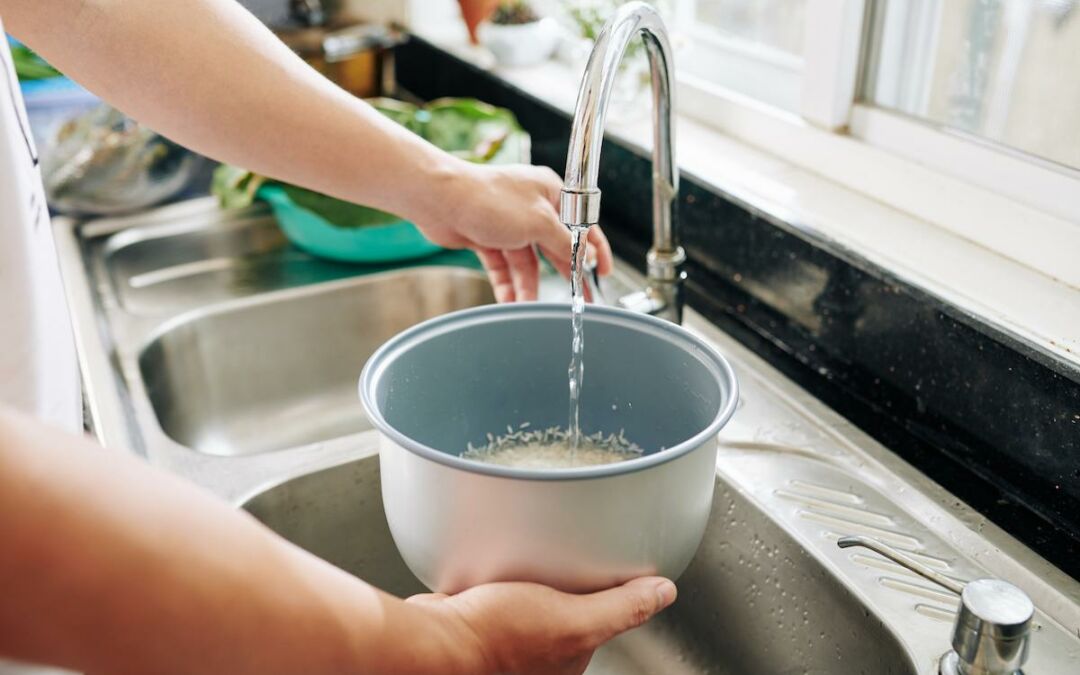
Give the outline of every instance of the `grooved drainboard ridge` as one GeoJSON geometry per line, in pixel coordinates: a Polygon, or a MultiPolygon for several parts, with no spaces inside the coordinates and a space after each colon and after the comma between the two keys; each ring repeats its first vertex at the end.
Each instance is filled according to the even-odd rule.
{"type": "Polygon", "coordinates": [[[782,498],[799,503],[805,506],[807,511],[845,519],[850,522],[870,526],[880,526],[889,527],[894,525],[895,521],[891,516],[873,511],[865,507],[843,504],[782,489],[778,489],[773,493],[782,498]]]}
{"type": "Polygon", "coordinates": [[[798,479],[793,479],[787,482],[793,493],[814,497],[828,499],[845,502],[849,504],[860,504],[864,503],[864,499],[860,496],[850,491],[824,486],[798,479]]]}
{"type": "Polygon", "coordinates": [[[930,605],[922,603],[915,604],[915,611],[923,616],[940,621],[944,623],[952,624],[955,620],[956,615],[956,611],[944,609],[935,605],[930,605]]]}
{"type": "MultiPolygon", "coordinates": [[[[784,487],[774,489],[773,494],[779,498],[797,505],[795,513],[801,520],[829,527],[821,533],[832,542],[849,535],[865,535],[886,543],[912,558],[960,583],[967,583],[967,579],[951,574],[954,565],[947,559],[926,552],[923,541],[905,529],[903,524],[910,518],[898,510],[889,514],[887,500],[870,500],[852,489],[842,489],[801,479],[790,479],[784,487]]],[[[955,616],[958,599],[954,594],[937,586],[901,565],[868,551],[852,551],[848,559],[864,567],[884,572],[875,579],[879,585],[917,600],[911,607],[917,613],[927,618],[951,623],[955,616]]]]}

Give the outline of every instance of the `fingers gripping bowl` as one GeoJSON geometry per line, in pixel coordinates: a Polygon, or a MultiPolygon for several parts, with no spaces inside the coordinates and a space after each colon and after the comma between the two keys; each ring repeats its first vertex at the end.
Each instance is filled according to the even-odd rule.
{"type": "Polygon", "coordinates": [[[642,456],[615,464],[566,469],[530,469],[481,463],[460,457],[469,444],[485,444],[488,435],[527,423],[534,429],[567,424],[570,312],[569,305],[528,303],[475,308],[432,319],[394,337],[371,357],[360,378],[360,395],[370,420],[381,433],[380,454],[384,506],[391,532],[408,567],[431,589],[451,593],[483,582],[527,579],[573,592],[605,588],[642,574],[680,575],[701,542],[712,499],[718,432],[733,414],[739,392],[732,368],[713,348],[679,326],[648,316],[612,308],[590,306],[585,314],[585,376],[581,396],[583,433],[623,433],[645,450],[642,456]]]}

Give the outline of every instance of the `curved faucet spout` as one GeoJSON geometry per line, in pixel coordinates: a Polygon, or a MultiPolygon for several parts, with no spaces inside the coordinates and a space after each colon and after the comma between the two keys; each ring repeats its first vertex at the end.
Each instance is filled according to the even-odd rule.
{"type": "Polygon", "coordinates": [[[672,121],[674,70],[671,47],[662,19],[653,7],[642,2],[630,2],[620,7],[598,36],[583,75],[571,132],[564,184],[560,200],[560,220],[569,227],[591,226],[599,221],[600,192],[598,185],[599,163],[607,112],[618,68],[630,41],[640,35],[644,38],[650,67],[653,108],[653,245],[648,256],[648,288],[622,304],[663,316],[677,322],[681,321],[681,284],[685,275],[681,268],[686,256],[678,241],[673,205],[678,189],[672,121]]]}

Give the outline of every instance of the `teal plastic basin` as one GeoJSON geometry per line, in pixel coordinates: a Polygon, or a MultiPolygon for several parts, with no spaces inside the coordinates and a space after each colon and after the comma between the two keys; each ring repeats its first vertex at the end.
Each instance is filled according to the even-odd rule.
{"type": "Polygon", "coordinates": [[[314,255],[345,262],[368,263],[394,262],[417,259],[435,254],[443,249],[425,238],[414,224],[405,220],[391,220],[383,224],[351,228],[337,227],[315,213],[296,204],[279,185],[264,185],[258,189],[258,196],[270,204],[278,222],[288,239],[302,249],[314,255]]]}

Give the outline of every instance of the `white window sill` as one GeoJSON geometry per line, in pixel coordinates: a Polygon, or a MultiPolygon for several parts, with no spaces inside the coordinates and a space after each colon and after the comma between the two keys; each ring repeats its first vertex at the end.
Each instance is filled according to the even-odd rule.
{"type": "MultiPolygon", "coordinates": [[[[1080,249],[1080,227],[1001,196],[977,189],[854,139],[806,127],[798,118],[754,111],[754,102],[739,102],[733,118],[720,119],[725,133],[680,114],[677,119],[677,155],[680,169],[727,192],[752,207],[778,216],[799,230],[829,240],[961,310],[983,318],[1054,359],[1072,367],[1080,367],[1080,249]],[[1029,225],[1033,218],[1061,237],[1058,247],[1050,246],[1049,268],[1067,272],[1057,278],[971,241],[962,234],[985,215],[987,226],[996,228],[1005,244],[1015,243],[1018,250],[1032,246],[1029,225]],[[801,152],[822,157],[814,172],[785,155],[770,153],[754,145],[777,147],[773,137],[758,143],[755,137],[780,125],[790,125],[793,143],[802,143],[801,152]],[[768,123],[747,129],[746,118],[756,115],[772,118],[768,123]],[[842,184],[835,177],[854,174],[860,177],[842,184]]],[[[454,23],[414,28],[419,36],[467,61],[498,75],[515,87],[569,114],[573,111],[581,71],[557,60],[526,68],[496,67],[488,51],[468,44],[463,29],[454,23]]],[[[645,149],[651,146],[650,104],[646,95],[630,115],[609,112],[607,133],[623,142],[645,149]]],[[[681,87],[680,96],[694,95],[681,87]]]]}

